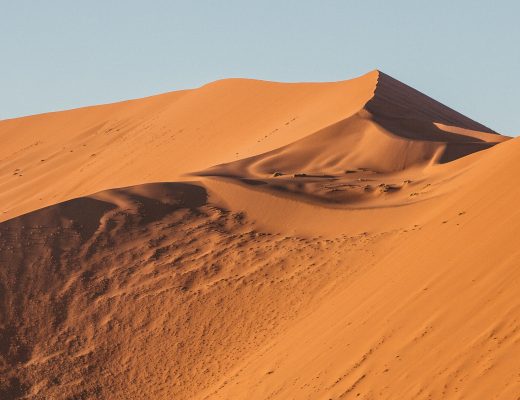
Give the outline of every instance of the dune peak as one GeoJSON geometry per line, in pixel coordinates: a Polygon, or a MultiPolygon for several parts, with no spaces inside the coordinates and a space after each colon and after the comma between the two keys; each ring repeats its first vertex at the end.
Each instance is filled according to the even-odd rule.
{"type": "Polygon", "coordinates": [[[377,69],[369,73],[377,75],[377,80],[372,98],[366,103],[364,108],[371,113],[384,117],[393,118],[402,118],[439,123],[482,132],[496,134],[497,132],[469,118],[412,87],[377,69]]]}

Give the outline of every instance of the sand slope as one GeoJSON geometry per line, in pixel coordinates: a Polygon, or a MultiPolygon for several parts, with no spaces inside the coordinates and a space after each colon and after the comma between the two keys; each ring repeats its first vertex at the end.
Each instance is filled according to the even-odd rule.
{"type": "Polygon", "coordinates": [[[0,202],[3,208],[0,213],[3,220],[41,207],[106,189],[143,183],[174,180],[184,173],[205,169],[217,164],[261,153],[293,142],[358,111],[372,95],[377,79],[375,72],[351,81],[320,84],[284,84],[241,79],[233,79],[215,82],[195,90],[169,93],[144,99],[10,120],[0,121],[0,140],[5,144],[0,148],[1,182],[0,202]]]}
{"type": "Polygon", "coordinates": [[[0,383],[1,399],[406,399],[517,399],[520,394],[520,279],[517,238],[520,233],[519,193],[514,186],[520,159],[520,140],[504,137],[376,70],[351,81],[314,84],[286,84],[238,79],[219,81],[196,89],[115,104],[0,121],[0,207],[0,383]]]}

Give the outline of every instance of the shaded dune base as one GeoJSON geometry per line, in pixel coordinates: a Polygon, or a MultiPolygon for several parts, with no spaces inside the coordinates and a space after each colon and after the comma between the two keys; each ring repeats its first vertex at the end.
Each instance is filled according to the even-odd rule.
{"type": "Polygon", "coordinates": [[[0,122],[0,139],[7,143],[0,151],[1,216],[0,231],[0,398],[13,399],[419,399],[517,399],[520,392],[520,280],[518,238],[520,234],[519,193],[514,186],[520,165],[520,140],[503,137],[378,71],[351,81],[322,84],[284,84],[243,80],[219,81],[194,90],[172,93],[134,101],[0,122]]]}
{"type": "MultiPolygon", "coordinates": [[[[213,385],[246,354],[257,348],[290,324],[300,311],[312,309],[314,296],[327,294],[330,277],[340,260],[331,264],[326,251],[338,251],[346,241],[360,247],[345,248],[341,253],[355,255],[372,240],[362,235],[325,240],[257,231],[242,213],[234,213],[207,203],[207,193],[201,185],[182,184],[155,184],[109,191],[46,208],[1,224],[0,229],[3,291],[4,317],[0,338],[3,353],[1,386],[6,394],[18,399],[16,394],[36,398],[192,398],[203,388],[213,385]],[[287,253],[298,253],[297,263],[288,262],[287,253]],[[319,248],[325,254],[315,254],[319,248]]],[[[353,270],[346,270],[337,276],[352,274],[353,270]]]]}

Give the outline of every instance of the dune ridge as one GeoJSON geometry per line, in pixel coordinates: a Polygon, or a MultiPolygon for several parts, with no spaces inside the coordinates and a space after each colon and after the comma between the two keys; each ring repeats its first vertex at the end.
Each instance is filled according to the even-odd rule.
{"type": "Polygon", "coordinates": [[[519,193],[514,186],[520,158],[520,141],[499,134],[377,70],[347,82],[288,84],[241,79],[220,80],[198,88],[114,104],[0,121],[0,198],[0,398],[11,399],[446,399],[517,399],[520,392],[520,274],[516,239],[520,233],[519,193]]]}
{"type": "Polygon", "coordinates": [[[377,76],[377,81],[372,98],[365,104],[365,108],[370,112],[374,114],[378,114],[383,117],[413,119],[427,121],[431,121],[447,125],[456,126],[460,128],[494,134],[498,133],[489,128],[461,114],[426,95],[380,71],[376,70],[377,76]]]}

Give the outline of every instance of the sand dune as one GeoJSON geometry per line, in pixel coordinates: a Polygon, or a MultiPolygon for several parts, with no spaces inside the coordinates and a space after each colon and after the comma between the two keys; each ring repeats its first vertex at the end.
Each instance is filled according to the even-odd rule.
{"type": "MultiPolygon", "coordinates": [[[[385,195],[383,204],[375,195],[393,193],[407,187],[406,196],[414,193],[413,181],[426,179],[430,172],[424,169],[438,163],[446,163],[493,146],[508,139],[467,118],[426,96],[382,73],[377,71],[378,78],[372,96],[359,111],[308,136],[276,149],[250,157],[215,166],[201,172],[197,175],[229,178],[255,186],[262,185],[286,193],[296,193],[330,202],[341,203],[363,202],[374,206],[382,204],[387,206],[389,198],[385,195]]],[[[397,203],[406,202],[401,195],[397,203]]]]}
{"type": "Polygon", "coordinates": [[[0,399],[517,399],[520,394],[520,281],[518,238],[520,233],[519,194],[514,185],[520,158],[520,141],[499,134],[376,70],[359,78],[344,82],[288,84],[239,79],[219,81],[194,89],[120,103],[0,121],[0,188],[0,399]]]}
{"type": "Polygon", "coordinates": [[[195,90],[178,92],[133,101],[2,121],[0,125],[0,139],[5,145],[0,150],[2,189],[0,199],[3,208],[0,213],[3,220],[55,203],[107,189],[149,182],[176,180],[182,174],[200,170],[231,160],[236,160],[274,149],[290,143],[357,112],[372,95],[377,79],[375,72],[351,81],[321,84],[286,84],[240,79],[218,81],[195,90]]]}

